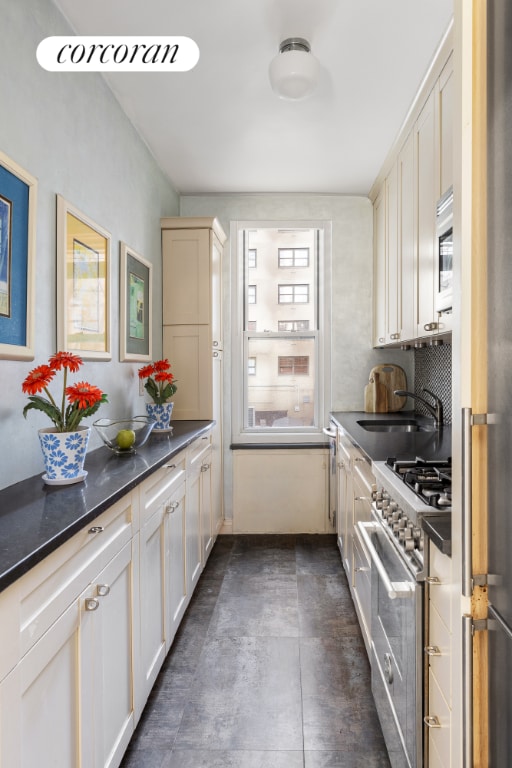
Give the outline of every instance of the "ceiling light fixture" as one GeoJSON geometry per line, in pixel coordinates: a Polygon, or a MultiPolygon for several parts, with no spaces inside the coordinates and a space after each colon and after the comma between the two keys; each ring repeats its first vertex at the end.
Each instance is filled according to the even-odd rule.
{"type": "Polygon", "coordinates": [[[287,38],[280,45],[278,54],[271,62],[269,69],[269,76],[272,89],[281,99],[298,100],[308,97],[314,90],[317,84],[320,71],[319,61],[311,53],[311,48],[309,42],[302,38],[287,38]]]}

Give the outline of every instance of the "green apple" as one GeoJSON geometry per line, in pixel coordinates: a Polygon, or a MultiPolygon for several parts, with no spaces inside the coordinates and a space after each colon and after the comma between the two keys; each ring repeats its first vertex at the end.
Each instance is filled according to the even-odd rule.
{"type": "Polygon", "coordinates": [[[128,449],[134,444],[136,436],[134,430],[123,429],[118,432],[116,439],[117,444],[119,448],[124,449],[128,449]]]}

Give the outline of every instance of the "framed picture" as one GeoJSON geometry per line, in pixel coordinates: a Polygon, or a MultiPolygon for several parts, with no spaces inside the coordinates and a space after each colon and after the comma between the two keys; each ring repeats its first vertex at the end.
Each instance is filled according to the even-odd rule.
{"type": "Polygon", "coordinates": [[[150,361],[152,357],[152,264],[121,241],[120,246],[120,361],[150,361]]]}
{"type": "Polygon", "coordinates": [[[110,257],[111,237],[109,233],[67,202],[62,196],[57,195],[57,349],[75,352],[85,359],[111,360],[110,307],[110,257]]]}
{"type": "Polygon", "coordinates": [[[0,151],[0,359],[29,360],[34,359],[33,339],[34,327],[34,307],[35,303],[34,282],[36,212],[37,180],[0,151]]]}

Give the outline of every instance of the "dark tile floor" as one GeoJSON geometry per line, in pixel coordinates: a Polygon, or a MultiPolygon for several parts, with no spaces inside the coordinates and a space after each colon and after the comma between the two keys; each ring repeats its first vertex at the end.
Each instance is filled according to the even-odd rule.
{"type": "Polygon", "coordinates": [[[219,536],[122,764],[122,768],[390,768],[370,689],[370,668],[334,536],[259,536],[219,536]]]}

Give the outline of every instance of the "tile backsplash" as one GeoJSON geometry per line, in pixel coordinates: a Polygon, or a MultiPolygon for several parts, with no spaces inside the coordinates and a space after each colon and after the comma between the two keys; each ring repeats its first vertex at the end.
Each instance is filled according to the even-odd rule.
{"type": "MultiPolygon", "coordinates": [[[[429,396],[422,392],[423,388],[429,389],[442,399],[444,414],[444,423],[451,424],[452,420],[452,345],[444,343],[436,346],[427,346],[414,350],[414,393],[430,401],[429,396]]],[[[430,415],[427,410],[420,402],[415,401],[415,410],[423,415],[430,415]]]]}

